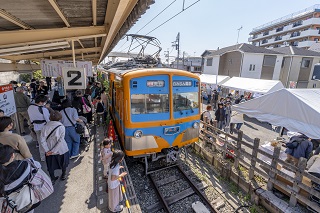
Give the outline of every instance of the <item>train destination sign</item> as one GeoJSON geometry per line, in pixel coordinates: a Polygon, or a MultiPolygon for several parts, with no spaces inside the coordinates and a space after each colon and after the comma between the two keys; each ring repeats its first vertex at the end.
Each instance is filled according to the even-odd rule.
{"type": "Polygon", "coordinates": [[[147,83],[147,87],[164,87],[165,85],[165,81],[161,80],[148,80],[147,83]]]}
{"type": "Polygon", "coordinates": [[[190,80],[173,80],[173,87],[191,87],[192,85],[192,81],[190,80]]]}

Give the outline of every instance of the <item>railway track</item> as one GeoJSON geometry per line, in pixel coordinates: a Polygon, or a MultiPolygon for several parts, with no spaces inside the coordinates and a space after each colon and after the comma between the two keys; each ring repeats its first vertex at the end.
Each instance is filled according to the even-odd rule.
{"type": "Polygon", "coordinates": [[[188,172],[183,171],[181,167],[177,164],[150,172],[148,176],[154,188],[159,199],[159,201],[147,207],[148,212],[156,212],[162,209],[166,212],[169,213],[173,212],[170,207],[176,203],[182,201],[188,197],[195,195],[199,197],[204,205],[209,211],[213,213],[218,212],[215,208],[213,208],[209,201],[201,192],[201,190],[206,188],[207,184],[203,182],[198,184],[194,184],[194,183],[189,176],[188,172]],[[176,190],[173,195],[172,193],[168,195],[166,189],[173,188],[176,187],[176,190]],[[180,184],[181,190],[178,189],[180,184]]]}

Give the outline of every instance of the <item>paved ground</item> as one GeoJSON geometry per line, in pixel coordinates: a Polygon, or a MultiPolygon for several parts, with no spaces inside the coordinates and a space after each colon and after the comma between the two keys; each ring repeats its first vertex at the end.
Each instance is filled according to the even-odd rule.
{"type": "MultiPolygon", "coordinates": [[[[71,160],[68,168],[68,176],[67,180],[63,181],[58,180],[54,186],[55,191],[51,196],[44,200],[41,204],[35,211],[35,213],[55,213],[62,212],[60,213],[83,212],[98,212],[96,205],[96,199],[94,193],[93,155],[93,147],[91,147],[88,152],[82,151],[81,156],[77,159],[71,160]]],[[[31,152],[36,160],[40,160],[38,150],[35,146],[35,142],[29,142],[28,144],[31,152]]],[[[42,169],[47,172],[46,168],[46,164],[42,161],[42,169]]],[[[56,170],[56,176],[61,175],[61,171],[56,170]]]]}

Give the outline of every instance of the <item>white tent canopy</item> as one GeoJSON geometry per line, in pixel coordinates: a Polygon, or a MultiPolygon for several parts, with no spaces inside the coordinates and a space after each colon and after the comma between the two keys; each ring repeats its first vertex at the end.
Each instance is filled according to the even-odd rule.
{"type": "Polygon", "coordinates": [[[228,76],[219,75],[217,76],[218,75],[205,74],[201,74],[200,77],[201,83],[209,84],[212,85],[216,85],[216,84],[220,85],[224,83],[230,79],[230,77],[228,76]]]}
{"type": "Polygon", "coordinates": [[[284,88],[283,84],[280,81],[276,80],[272,80],[256,79],[250,78],[236,77],[232,77],[231,79],[222,84],[222,86],[228,88],[236,90],[240,90],[244,91],[257,93],[264,94],[278,90],[284,88]]]}
{"type": "Polygon", "coordinates": [[[311,138],[317,139],[320,138],[320,89],[282,89],[275,92],[267,94],[258,98],[233,106],[233,110],[243,113],[251,117],[257,118],[258,120],[268,122],[275,125],[284,127],[291,131],[300,132],[311,138]]]}

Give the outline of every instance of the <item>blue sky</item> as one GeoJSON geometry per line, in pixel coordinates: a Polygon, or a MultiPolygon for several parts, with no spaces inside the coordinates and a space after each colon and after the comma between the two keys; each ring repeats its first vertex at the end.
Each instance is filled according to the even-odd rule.
{"type": "MultiPolygon", "coordinates": [[[[240,32],[239,43],[248,42],[249,34],[253,28],[273,20],[300,10],[304,9],[320,2],[315,0],[200,0],[199,2],[150,34],[148,35],[156,37],[160,40],[162,49],[161,57],[164,58],[164,51],[169,50],[172,56],[177,56],[176,50],[172,50],[171,42],[175,40],[177,33],[180,32],[181,38],[181,50],[192,56],[199,56],[207,49],[217,49],[235,44],[237,40],[237,29],[243,26],[243,28],[240,32]]],[[[137,33],[141,28],[174,0],[155,0],[155,2],[129,31],[129,33],[137,33]]],[[[176,0],[171,6],[147,26],[138,33],[144,35],[174,15],[182,10],[183,0],[176,0]]],[[[124,49],[131,43],[121,40],[113,50],[127,52],[128,49],[124,49]]],[[[185,7],[187,7],[198,0],[185,0],[185,7]]]]}

